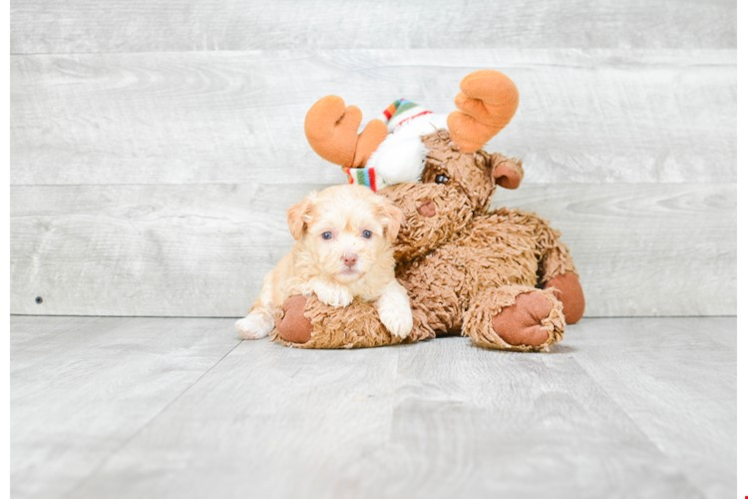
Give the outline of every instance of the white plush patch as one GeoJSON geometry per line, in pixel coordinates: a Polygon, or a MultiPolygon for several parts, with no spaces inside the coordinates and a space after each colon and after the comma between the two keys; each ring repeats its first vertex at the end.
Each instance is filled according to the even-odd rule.
{"type": "Polygon", "coordinates": [[[418,182],[423,171],[427,151],[421,140],[422,136],[447,127],[446,115],[429,114],[409,121],[404,124],[387,136],[368,160],[366,167],[375,169],[379,185],[383,186],[406,182],[418,182]]]}
{"type": "Polygon", "coordinates": [[[383,186],[406,182],[417,182],[423,170],[427,150],[421,141],[419,137],[400,137],[391,133],[372,155],[367,163],[367,167],[375,169],[379,185],[383,186]]]}
{"type": "Polygon", "coordinates": [[[432,133],[439,129],[447,129],[447,115],[431,113],[432,114],[423,115],[407,121],[394,130],[393,135],[411,136],[418,136],[418,137],[432,133]]]}

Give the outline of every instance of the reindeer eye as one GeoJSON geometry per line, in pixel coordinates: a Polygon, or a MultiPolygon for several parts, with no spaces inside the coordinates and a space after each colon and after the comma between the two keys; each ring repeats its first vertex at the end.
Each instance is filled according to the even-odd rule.
{"type": "Polygon", "coordinates": [[[331,240],[333,236],[332,232],[328,231],[324,232],[321,235],[324,240],[331,240]]]}
{"type": "Polygon", "coordinates": [[[447,175],[443,174],[438,174],[435,178],[435,183],[440,184],[445,184],[449,181],[449,177],[447,175]]]}

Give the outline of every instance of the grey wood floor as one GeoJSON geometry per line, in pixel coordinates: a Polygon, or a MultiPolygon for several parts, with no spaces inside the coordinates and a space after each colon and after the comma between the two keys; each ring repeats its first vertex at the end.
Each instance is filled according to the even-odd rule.
{"type": "Polygon", "coordinates": [[[13,316],[11,320],[11,495],[18,497],[61,496],[99,497],[386,496],[735,497],[736,489],[736,318],[663,318],[587,319],[570,329],[566,341],[551,353],[529,354],[495,352],[472,347],[465,338],[445,338],[410,346],[350,351],[309,351],[289,349],[267,341],[241,342],[234,337],[231,319],[212,319],[13,316]]]}

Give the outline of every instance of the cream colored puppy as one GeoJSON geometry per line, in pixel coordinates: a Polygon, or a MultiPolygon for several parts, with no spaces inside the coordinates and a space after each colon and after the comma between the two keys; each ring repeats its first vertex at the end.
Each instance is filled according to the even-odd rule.
{"type": "Polygon", "coordinates": [[[395,264],[392,245],[400,228],[402,213],[392,202],[365,187],[356,185],[341,185],[327,188],[318,193],[312,193],[288,210],[288,224],[292,235],[296,241],[291,251],[265,277],[260,295],[247,316],[236,323],[237,332],[244,338],[255,339],[267,336],[274,328],[274,315],[288,297],[298,294],[309,296],[314,293],[320,301],[334,307],[343,307],[351,303],[355,296],[375,303],[380,319],[389,332],[398,337],[406,338],[412,330],[413,320],[407,291],[396,281],[394,272],[395,264]]]}

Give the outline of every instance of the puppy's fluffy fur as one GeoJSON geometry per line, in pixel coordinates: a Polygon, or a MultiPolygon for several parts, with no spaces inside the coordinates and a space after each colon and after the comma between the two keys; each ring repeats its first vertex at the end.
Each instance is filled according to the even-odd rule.
{"type": "Polygon", "coordinates": [[[405,339],[412,330],[413,322],[409,299],[406,291],[395,278],[394,270],[395,264],[392,245],[400,228],[402,213],[392,202],[363,186],[343,185],[328,188],[318,193],[313,193],[288,210],[288,225],[296,241],[292,249],[264,279],[260,295],[247,316],[236,323],[237,330],[242,337],[249,339],[265,337],[273,330],[274,316],[286,299],[292,295],[302,294],[308,296],[314,293],[320,301],[335,307],[343,307],[351,303],[355,296],[375,303],[382,323],[395,336],[405,339]]]}

